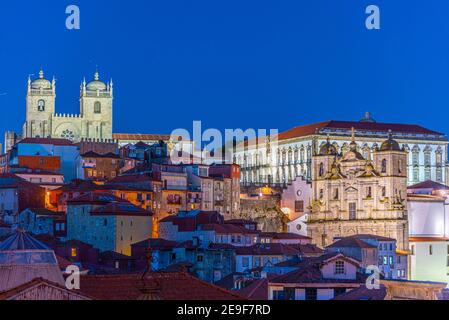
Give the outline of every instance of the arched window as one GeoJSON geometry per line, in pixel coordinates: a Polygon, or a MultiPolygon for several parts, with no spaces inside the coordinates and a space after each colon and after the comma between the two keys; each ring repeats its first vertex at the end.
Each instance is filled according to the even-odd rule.
{"type": "Polygon", "coordinates": [[[94,108],[94,113],[96,114],[100,114],[101,112],[101,103],[97,101],[96,103],[95,101],[94,108]]]}
{"type": "Polygon", "coordinates": [[[387,160],[385,159],[382,160],[381,173],[386,173],[387,171],[387,160]]]}
{"type": "Polygon", "coordinates": [[[321,178],[324,174],[324,164],[322,163],[320,163],[319,170],[319,175],[321,178]]]}
{"type": "Polygon", "coordinates": [[[45,101],[43,100],[39,100],[38,103],[38,111],[41,112],[45,111],[45,101]]]}

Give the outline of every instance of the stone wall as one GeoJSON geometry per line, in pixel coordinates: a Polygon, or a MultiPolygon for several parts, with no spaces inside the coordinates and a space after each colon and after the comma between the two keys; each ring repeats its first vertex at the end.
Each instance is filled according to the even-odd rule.
{"type": "Polygon", "coordinates": [[[287,231],[288,218],[284,215],[280,209],[280,205],[279,200],[275,199],[241,199],[240,203],[241,209],[240,219],[247,219],[256,221],[259,225],[259,229],[265,232],[283,232],[287,231]]]}

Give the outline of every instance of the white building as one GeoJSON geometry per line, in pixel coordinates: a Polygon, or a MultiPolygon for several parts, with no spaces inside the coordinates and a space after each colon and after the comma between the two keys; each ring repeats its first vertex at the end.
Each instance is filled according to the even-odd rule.
{"type": "Polygon", "coordinates": [[[418,281],[429,281],[449,283],[449,200],[446,195],[449,191],[448,187],[431,181],[427,181],[408,188],[408,201],[409,231],[410,235],[409,242],[410,247],[409,266],[410,279],[418,281]]]}
{"type": "Polygon", "coordinates": [[[342,121],[330,121],[300,126],[279,134],[277,139],[259,139],[258,145],[252,141],[240,144],[234,155],[234,161],[242,167],[242,182],[246,184],[262,183],[279,184],[285,184],[294,180],[298,175],[311,180],[311,159],[326,142],[328,137],[339,153],[348,150],[351,142],[351,132],[352,128],[356,129],[358,142],[357,149],[367,159],[372,158],[373,153],[388,136],[390,130],[393,134],[393,138],[408,152],[408,181],[409,185],[427,180],[432,180],[447,184],[448,180],[446,171],[448,154],[448,140],[446,135],[417,125],[378,123],[374,121],[368,112],[360,122],[342,121]]]}

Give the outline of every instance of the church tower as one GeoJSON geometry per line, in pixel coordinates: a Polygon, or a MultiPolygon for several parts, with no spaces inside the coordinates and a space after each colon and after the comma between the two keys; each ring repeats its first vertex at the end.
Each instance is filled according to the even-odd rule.
{"type": "Polygon", "coordinates": [[[112,80],[107,84],[101,81],[98,71],[94,76],[94,80],[86,84],[85,80],[81,83],[80,102],[80,109],[81,117],[83,120],[81,131],[81,138],[106,139],[112,139],[113,107],[113,84],[112,80]]]}
{"type": "Polygon", "coordinates": [[[43,69],[39,73],[39,78],[33,81],[29,76],[26,99],[26,121],[23,128],[23,137],[40,137],[44,138],[52,136],[52,116],[55,111],[56,87],[55,78],[51,83],[49,80],[45,79],[43,69]]]}

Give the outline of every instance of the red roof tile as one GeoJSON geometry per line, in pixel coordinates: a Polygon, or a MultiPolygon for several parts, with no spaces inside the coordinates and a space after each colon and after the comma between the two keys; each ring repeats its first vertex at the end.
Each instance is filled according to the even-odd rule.
{"type": "MultiPolygon", "coordinates": [[[[146,281],[156,280],[160,283],[161,291],[160,296],[162,300],[199,300],[242,300],[242,298],[236,294],[224,289],[198,279],[186,273],[181,272],[175,273],[170,273],[152,273],[147,276],[146,281]]],[[[136,300],[142,295],[138,288],[142,286],[141,274],[131,274],[133,275],[99,276],[82,276],[80,286],[81,292],[98,300],[136,300]]]]}
{"type": "Polygon", "coordinates": [[[254,281],[250,284],[244,288],[236,292],[243,297],[249,300],[264,301],[268,300],[269,297],[268,292],[268,283],[269,283],[268,279],[264,278],[265,279],[258,279],[254,281]]]}
{"type": "Polygon", "coordinates": [[[74,146],[74,144],[69,140],[65,139],[45,138],[26,138],[22,140],[17,144],[42,144],[46,145],[65,146],[74,146]]]}
{"type": "Polygon", "coordinates": [[[90,192],[75,198],[67,201],[67,203],[74,205],[89,204],[105,204],[113,202],[124,203],[130,203],[127,201],[119,198],[109,193],[99,192],[90,192]]]}
{"type": "Polygon", "coordinates": [[[144,141],[169,141],[171,137],[170,135],[152,134],[113,134],[113,139],[115,140],[119,140],[144,141]]]}
{"type": "Polygon", "coordinates": [[[368,289],[365,285],[362,285],[358,288],[350,291],[344,294],[338,296],[333,299],[334,300],[348,300],[352,301],[361,300],[374,300],[372,301],[381,300],[385,300],[387,293],[385,286],[381,285],[380,289],[378,290],[372,290],[368,289]]]}
{"type": "Polygon", "coordinates": [[[143,209],[132,204],[128,202],[111,202],[102,207],[92,211],[91,214],[94,216],[124,216],[151,216],[154,214],[151,212],[143,209]]]}
{"type": "Polygon", "coordinates": [[[410,186],[406,188],[410,190],[419,189],[423,189],[442,190],[449,190],[449,187],[440,183],[433,181],[429,180],[410,186]]]}
{"type": "Polygon", "coordinates": [[[360,132],[367,131],[371,132],[376,131],[382,132],[386,134],[391,130],[393,133],[400,134],[421,134],[442,136],[444,134],[424,128],[418,125],[397,124],[379,123],[356,122],[346,121],[338,121],[332,120],[324,122],[300,126],[279,134],[278,140],[284,140],[298,137],[302,137],[316,134],[323,129],[338,129],[349,130],[352,128],[360,132]]]}
{"type": "Polygon", "coordinates": [[[245,247],[240,247],[236,249],[236,255],[250,255],[267,256],[278,255],[293,256],[297,256],[301,253],[299,251],[291,246],[278,243],[272,243],[268,244],[257,244],[253,246],[245,247]]]}
{"type": "Polygon", "coordinates": [[[372,245],[369,244],[361,240],[353,238],[344,238],[335,242],[327,247],[328,248],[343,248],[348,247],[352,248],[373,249],[377,248],[376,246],[372,245]]]}

